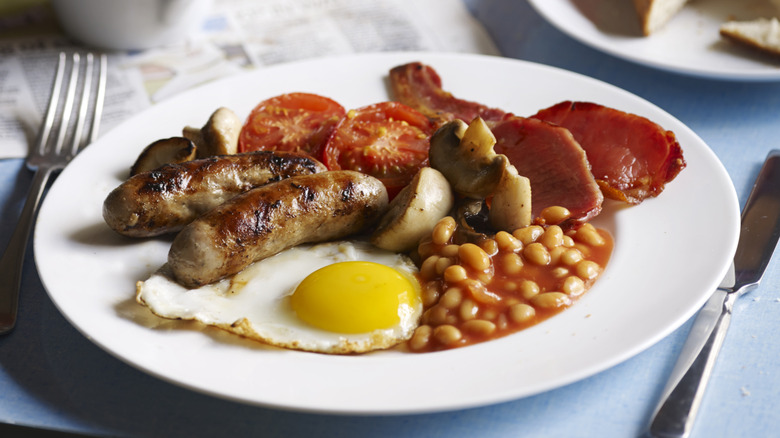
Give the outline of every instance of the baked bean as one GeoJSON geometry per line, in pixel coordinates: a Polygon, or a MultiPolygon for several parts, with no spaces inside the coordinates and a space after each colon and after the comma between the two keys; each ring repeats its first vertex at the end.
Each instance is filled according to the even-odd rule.
{"type": "Polygon", "coordinates": [[[486,285],[490,284],[493,278],[493,273],[492,269],[487,271],[478,273],[476,277],[477,279],[478,280],[486,285]]]}
{"type": "Polygon", "coordinates": [[[461,282],[467,279],[468,277],[467,273],[464,267],[459,265],[450,265],[444,270],[443,275],[444,280],[448,283],[456,283],[461,282]]]}
{"type": "Polygon", "coordinates": [[[462,299],[462,292],[460,288],[455,287],[451,287],[446,290],[439,301],[438,305],[442,306],[448,309],[456,308],[461,303],[462,299]]]}
{"type": "Polygon", "coordinates": [[[438,326],[433,329],[433,337],[440,343],[444,345],[449,346],[453,345],[462,339],[462,334],[459,329],[454,326],[449,324],[447,324],[438,326]]]}
{"type": "Polygon", "coordinates": [[[584,281],[580,277],[574,276],[568,276],[564,281],[562,288],[563,292],[570,296],[578,296],[585,292],[586,288],[584,281]]]}
{"type": "Polygon", "coordinates": [[[511,234],[505,231],[500,231],[495,235],[495,240],[498,246],[499,250],[507,252],[514,252],[520,250],[523,246],[522,242],[511,234]]]}
{"type": "Polygon", "coordinates": [[[440,255],[445,257],[454,258],[458,255],[459,245],[455,244],[448,244],[441,248],[440,253],[440,255]]]}
{"type": "Polygon", "coordinates": [[[494,239],[486,239],[479,242],[479,247],[483,250],[490,256],[494,255],[499,251],[498,245],[494,239]]]}
{"type": "Polygon", "coordinates": [[[530,321],[534,317],[536,312],[533,306],[523,303],[518,303],[509,307],[509,317],[513,322],[518,323],[524,323],[530,321]]]}
{"type": "Polygon", "coordinates": [[[577,231],[574,237],[577,241],[593,246],[601,246],[605,244],[605,240],[598,232],[592,224],[586,223],[581,226],[577,231]]]}
{"type": "Polygon", "coordinates": [[[571,213],[567,208],[560,206],[551,206],[543,209],[540,213],[541,218],[545,221],[546,224],[559,224],[571,217],[571,213]]]}
{"type": "Polygon", "coordinates": [[[456,224],[455,220],[450,216],[441,219],[434,227],[432,234],[432,242],[437,245],[443,245],[447,243],[456,229],[456,224]]]}
{"type": "Polygon", "coordinates": [[[467,332],[480,336],[487,336],[493,333],[496,329],[496,325],[492,322],[478,319],[474,319],[466,322],[462,325],[462,329],[467,332]]]}
{"type": "Polygon", "coordinates": [[[495,310],[493,309],[486,309],[482,314],[482,319],[488,320],[492,320],[496,318],[497,314],[495,310]]]}
{"type": "Polygon", "coordinates": [[[459,246],[458,256],[463,263],[473,269],[479,271],[484,271],[491,267],[491,261],[489,256],[483,249],[476,245],[471,243],[467,243],[459,246]]]}
{"type": "Polygon", "coordinates": [[[557,267],[552,270],[552,275],[556,278],[561,278],[566,277],[569,273],[569,269],[564,267],[557,267]]]}
{"type": "Polygon", "coordinates": [[[519,254],[510,252],[502,255],[500,261],[503,272],[509,275],[515,275],[519,273],[523,267],[523,263],[522,259],[519,254]]]}
{"type": "Polygon", "coordinates": [[[563,254],[563,253],[568,249],[562,246],[558,246],[558,247],[553,248],[549,251],[550,253],[550,264],[553,265],[558,265],[563,254]]]}
{"type": "Polygon", "coordinates": [[[435,247],[432,242],[430,237],[422,239],[418,246],[417,250],[419,255],[421,259],[425,259],[431,255],[435,252],[435,247]]]}
{"type": "Polygon", "coordinates": [[[578,250],[573,248],[569,248],[564,251],[561,256],[560,261],[563,265],[572,266],[583,260],[582,253],[578,250]]]}
{"type": "Polygon", "coordinates": [[[518,289],[518,286],[516,282],[512,281],[505,281],[503,286],[505,290],[510,291],[514,291],[518,289]]]}
{"type": "Polygon", "coordinates": [[[544,246],[551,250],[562,245],[564,235],[562,229],[557,225],[550,225],[544,232],[540,237],[539,240],[544,246]]]}
{"type": "Polygon", "coordinates": [[[438,301],[440,295],[438,282],[434,281],[430,281],[422,288],[421,295],[422,300],[424,308],[430,307],[438,301]]]}
{"type": "Polygon", "coordinates": [[[475,318],[479,310],[478,306],[470,298],[464,299],[459,308],[459,315],[462,321],[467,321],[475,318]]]}
{"type": "Polygon", "coordinates": [[[444,324],[447,320],[448,313],[448,309],[444,307],[437,304],[429,309],[424,313],[424,319],[426,323],[433,325],[437,325],[444,324]]]}
{"type": "Polygon", "coordinates": [[[453,264],[453,260],[447,257],[441,257],[436,261],[435,270],[437,274],[438,275],[442,275],[446,269],[448,267],[452,265],[453,264]]]}
{"type": "Polygon", "coordinates": [[[584,259],[586,259],[590,258],[591,251],[593,247],[583,243],[576,242],[573,248],[571,249],[575,249],[577,250],[582,254],[584,259]]]}
{"type": "Polygon", "coordinates": [[[501,330],[505,330],[508,326],[507,317],[502,313],[503,314],[499,314],[495,321],[495,322],[497,329],[501,330]]]}
{"type": "Polygon", "coordinates": [[[541,293],[535,296],[530,300],[532,304],[537,307],[547,309],[553,309],[567,306],[571,304],[571,300],[568,295],[561,292],[544,292],[546,293],[541,293]]]}
{"type": "Polygon", "coordinates": [[[428,280],[434,279],[438,275],[436,271],[436,265],[440,257],[437,255],[432,255],[424,259],[420,267],[420,274],[423,279],[428,280]]]}
{"type": "Polygon", "coordinates": [[[462,283],[472,298],[479,302],[487,304],[494,304],[500,301],[500,297],[488,290],[485,284],[476,280],[470,279],[465,281],[462,283]]]}
{"type": "Polygon", "coordinates": [[[424,349],[428,345],[433,329],[428,325],[419,325],[415,330],[411,339],[409,340],[408,345],[412,350],[418,351],[424,349]]]}
{"type": "Polygon", "coordinates": [[[584,280],[591,280],[596,278],[599,274],[601,269],[599,265],[595,262],[587,260],[583,260],[576,265],[576,272],[578,276],[584,280]]]}
{"type": "Polygon", "coordinates": [[[534,242],[544,233],[544,229],[540,226],[536,225],[533,225],[521,228],[514,231],[512,235],[523,243],[523,245],[527,245],[534,242]]]}
{"type": "Polygon", "coordinates": [[[575,245],[574,239],[570,236],[566,235],[564,235],[562,242],[562,244],[564,247],[571,248],[575,245]]]}
{"type": "Polygon", "coordinates": [[[523,250],[523,254],[527,260],[537,265],[541,266],[545,266],[549,264],[551,260],[550,255],[545,246],[538,242],[534,242],[527,245],[523,250]]]}
{"type": "Polygon", "coordinates": [[[540,293],[540,288],[537,283],[531,280],[524,280],[520,283],[519,287],[522,297],[526,299],[530,299],[534,296],[540,293]]]}

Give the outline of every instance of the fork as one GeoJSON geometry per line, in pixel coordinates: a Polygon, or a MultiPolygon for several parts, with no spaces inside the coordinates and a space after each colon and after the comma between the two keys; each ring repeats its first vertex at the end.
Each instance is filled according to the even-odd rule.
{"type": "Polygon", "coordinates": [[[60,53],[51,95],[44,122],[35,146],[28,155],[26,165],[35,174],[17,225],[0,262],[0,335],[13,331],[17,318],[18,304],[25,253],[34,220],[36,216],[44,190],[54,173],[63,169],[78,152],[97,138],[105,94],[107,63],[106,55],[100,54],[96,62],[93,53],[86,53],[83,68],[80,54],[74,53],[69,56],[64,53],[60,53]],[[84,129],[88,118],[91,118],[89,132],[85,134],[84,129]],[[67,78],[67,88],[63,90],[63,85],[67,78]],[[64,103],[59,102],[64,91],[64,103]],[[50,135],[56,130],[56,139],[50,135]],[[73,114],[77,118],[71,121],[73,114]]]}

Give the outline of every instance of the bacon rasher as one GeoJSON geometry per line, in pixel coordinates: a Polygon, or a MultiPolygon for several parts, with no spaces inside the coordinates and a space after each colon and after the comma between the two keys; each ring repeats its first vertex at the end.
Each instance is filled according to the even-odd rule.
{"type": "Polygon", "coordinates": [[[540,111],[532,117],[559,125],[568,129],[586,152],[594,175],[605,196],[637,205],[648,197],[655,197],[663,191],[665,184],[673,180],[686,165],[681,148],[675,137],[674,133],[643,117],[593,103],[565,101],[540,111]]]}

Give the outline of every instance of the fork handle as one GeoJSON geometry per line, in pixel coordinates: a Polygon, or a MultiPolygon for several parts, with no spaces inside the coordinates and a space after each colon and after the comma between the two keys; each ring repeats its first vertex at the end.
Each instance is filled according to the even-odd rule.
{"type": "Polygon", "coordinates": [[[43,191],[52,174],[53,168],[41,166],[34,174],[33,180],[18,222],[4,253],[0,261],[0,335],[8,333],[14,328],[16,321],[24,258],[32,227],[42,196],[43,191]]]}

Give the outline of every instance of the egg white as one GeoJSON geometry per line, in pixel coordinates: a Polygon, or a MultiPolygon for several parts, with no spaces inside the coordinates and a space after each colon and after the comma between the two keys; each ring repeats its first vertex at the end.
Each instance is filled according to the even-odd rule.
{"type": "Polygon", "coordinates": [[[290,304],[290,296],[305,277],[318,269],[334,263],[348,261],[370,261],[389,266],[408,276],[415,283],[416,267],[408,257],[376,248],[366,242],[354,241],[343,241],[295,247],[253,264],[234,276],[196,289],[188,289],[175,282],[166,264],[148,279],[137,283],[136,300],[162,318],[196,320],[208,325],[215,326],[239,335],[279,347],[331,354],[359,353],[391,347],[410,338],[418,324],[422,311],[422,305],[418,299],[415,306],[404,305],[399,314],[400,322],[392,327],[359,334],[334,333],[311,326],[299,319],[290,304]]]}

